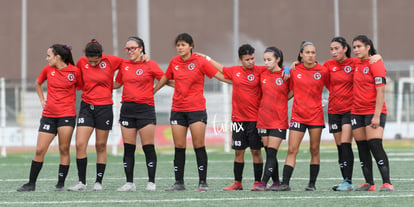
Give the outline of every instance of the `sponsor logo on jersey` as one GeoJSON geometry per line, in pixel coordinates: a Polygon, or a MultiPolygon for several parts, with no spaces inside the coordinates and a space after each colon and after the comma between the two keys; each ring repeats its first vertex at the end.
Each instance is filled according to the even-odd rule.
{"type": "Polygon", "coordinates": [[[103,61],[99,63],[99,67],[102,69],[105,69],[107,67],[107,63],[103,61]]]}
{"type": "Polygon", "coordinates": [[[67,78],[69,81],[73,81],[75,78],[74,74],[73,73],[69,73],[71,74],[68,74],[67,78]]]}
{"type": "Polygon", "coordinates": [[[247,76],[247,79],[250,81],[254,81],[255,77],[254,74],[251,74],[247,76]]]}
{"type": "Polygon", "coordinates": [[[301,79],[302,78],[302,74],[298,74],[297,77],[299,79],[301,79]]]}
{"type": "Polygon", "coordinates": [[[236,73],[236,76],[239,77],[240,77],[240,72],[236,73]]]}
{"type": "Polygon", "coordinates": [[[314,79],[317,80],[321,79],[322,75],[318,72],[317,71],[314,75],[314,79]]]}
{"type": "Polygon", "coordinates": [[[137,75],[139,76],[143,74],[143,69],[137,69],[136,74],[137,75]]]}
{"type": "Polygon", "coordinates": [[[196,66],[195,65],[194,63],[190,63],[188,66],[189,71],[190,70],[194,70],[196,66]]]}
{"type": "Polygon", "coordinates": [[[363,70],[364,75],[365,74],[368,74],[369,70],[369,67],[365,67],[363,70]]]}
{"type": "Polygon", "coordinates": [[[126,71],[128,71],[129,67],[130,66],[127,66],[123,69],[126,71]]]}
{"type": "Polygon", "coordinates": [[[334,71],[337,71],[337,67],[333,67],[332,70],[332,71],[336,72],[334,71]]]}
{"type": "Polygon", "coordinates": [[[344,70],[345,73],[350,73],[352,70],[351,65],[350,67],[349,65],[345,67],[344,70]]]}
{"type": "Polygon", "coordinates": [[[264,85],[266,83],[267,79],[263,79],[262,82],[264,85]]]}
{"type": "Polygon", "coordinates": [[[179,68],[179,66],[177,65],[173,68],[176,70],[180,69],[179,68]]]}
{"type": "Polygon", "coordinates": [[[85,64],[84,68],[87,69],[89,68],[89,64],[85,64]]]}
{"type": "Polygon", "coordinates": [[[277,78],[275,82],[277,83],[275,84],[279,86],[283,84],[283,79],[279,77],[280,78],[277,78]]]}

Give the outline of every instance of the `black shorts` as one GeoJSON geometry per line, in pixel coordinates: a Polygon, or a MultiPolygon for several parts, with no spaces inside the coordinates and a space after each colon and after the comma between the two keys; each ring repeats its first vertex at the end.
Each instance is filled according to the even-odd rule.
{"type": "Polygon", "coordinates": [[[170,124],[173,125],[179,125],[187,127],[192,124],[200,121],[206,124],[207,124],[207,114],[205,110],[204,111],[200,111],[184,112],[171,111],[170,120],[170,124]]]}
{"type": "Polygon", "coordinates": [[[91,105],[86,103],[82,101],[80,105],[79,115],[78,118],[77,122],[77,126],[85,126],[92,127],[97,129],[106,130],[110,130],[112,129],[113,121],[113,111],[112,104],[108,105],[91,105]]]}
{"type": "Polygon", "coordinates": [[[138,130],[144,127],[149,124],[156,124],[156,119],[155,110],[154,106],[153,106],[146,104],[142,104],[130,102],[124,102],[121,107],[120,114],[119,122],[123,127],[128,128],[135,128],[138,130]]]}
{"type": "Polygon", "coordinates": [[[262,149],[260,148],[264,146],[263,145],[261,138],[258,133],[258,131],[256,127],[257,122],[247,121],[245,122],[233,122],[232,125],[232,138],[233,142],[232,144],[232,148],[236,150],[241,150],[245,149],[249,147],[254,150],[262,149]]]}
{"type": "Polygon", "coordinates": [[[259,136],[271,136],[280,138],[284,140],[286,139],[286,131],[288,130],[284,129],[265,129],[257,128],[259,136]]]}
{"type": "Polygon", "coordinates": [[[40,125],[38,131],[40,132],[44,132],[54,134],[56,135],[57,134],[57,130],[59,127],[66,126],[70,126],[74,128],[75,126],[75,121],[76,117],[74,116],[66,117],[62,117],[54,118],[42,116],[42,117],[40,120],[40,125]]]}
{"type": "Polygon", "coordinates": [[[291,130],[303,132],[306,132],[306,129],[320,128],[324,128],[326,126],[322,125],[308,125],[297,122],[290,122],[290,124],[289,129],[291,130]]]}
{"type": "MultiPolygon", "coordinates": [[[[369,126],[374,115],[372,114],[365,115],[361,115],[351,114],[351,121],[352,129],[357,129],[357,128],[369,126]]],[[[385,128],[386,116],[386,114],[381,113],[380,116],[380,126],[383,128],[385,128]]]]}
{"type": "Polygon", "coordinates": [[[342,126],[346,124],[351,124],[351,116],[350,112],[345,112],[347,113],[339,114],[328,114],[329,128],[329,132],[332,133],[337,133],[342,131],[342,126]]]}

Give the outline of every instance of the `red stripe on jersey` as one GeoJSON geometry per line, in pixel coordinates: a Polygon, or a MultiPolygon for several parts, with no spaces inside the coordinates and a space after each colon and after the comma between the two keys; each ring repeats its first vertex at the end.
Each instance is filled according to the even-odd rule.
{"type": "Polygon", "coordinates": [[[40,74],[37,79],[38,83],[42,84],[43,82],[47,80],[47,92],[46,105],[43,110],[42,115],[48,117],[57,117],[76,116],[76,109],[75,105],[76,97],[76,88],[80,89],[82,86],[82,82],[80,70],[76,67],[69,64],[68,66],[62,69],[57,69],[56,67],[46,66],[43,68],[40,74]]]}
{"type": "Polygon", "coordinates": [[[84,83],[82,97],[81,95],[83,101],[89,104],[96,105],[104,105],[113,104],[112,96],[114,73],[119,67],[123,60],[123,59],[116,56],[110,55],[103,55],[100,62],[94,67],[90,66],[85,56],[81,57],[77,63],[77,67],[81,69],[83,82],[84,83]]]}
{"type": "Polygon", "coordinates": [[[260,73],[267,69],[263,66],[255,66],[251,69],[245,69],[241,66],[234,66],[230,67],[223,67],[224,78],[232,80],[233,89],[232,96],[232,121],[257,121],[257,116],[258,110],[260,103],[261,94],[260,83],[260,73]]]}
{"type": "MultiPolygon", "coordinates": [[[[364,115],[365,114],[375,114],[376,98],[377,94],[375,82],[375,77],[380,77],[385,78],[386,74],[386,69],[382,60],[380,60],[373,64],[369,64],[369,59],[363,61],[359,60],[355,62],[354,82],[353,88],[354,96],[353,107],[351,113],[356,114],[364,115]]],[[[386,106],[385,101],[381,113],[387,114],[386,106]]],[[[383,86],[383,84],[378,86],[383,86]]]]}
{"type": "Polygon", "coordinates": [[[289,80],[284,80],[282,76],[282,71],[272,72],[267,70],[260,74],[260,83],[262,94],[260,105],[258,112],[257,124],[257,128],[270,129],[288,129],[288,102],[287,95],[289,91],[289,80]]]}
{"type": "Polygon", "coordinates": [[[297,69],[291,71],[290,86],[294,93],[294,98],[291,118],[291,122],[298,122],[303,124],[312,125],[324,125],[324,115],[321,100],[323,88],[324,86],[328,85],[329,78],[329,74],[327,69],[323,66],[318,63],[312,68],[306,68],[302,63],[294,67],[297,69]]]}
{"type": "Polygon", "coordinates": [[[169,65],[165,74],[167,78],[171,80],[175,80],[175,85],[172,106],[172,110],[182,112],[201,111],[206,109],[206,103],[205,98],[203,93],[204,83],[204,75],[211,78],[219,71],[203,57],[193,54],[187,61],[183,61],[180,56],[176,56],[170,61],[169,65]]]}
{"type": "Polygon", "coordinates": [[[154,106],[154,94],[153,96],[154,79],[160,80],[164,73],[155,61],[151,60],[147,62],[140,61],[136,62],[129,60],[125,60],[121,65],[116,80],[119,83],[123,85],[122,102],[130,102],[141,103],[150,105],[154,106]]]}

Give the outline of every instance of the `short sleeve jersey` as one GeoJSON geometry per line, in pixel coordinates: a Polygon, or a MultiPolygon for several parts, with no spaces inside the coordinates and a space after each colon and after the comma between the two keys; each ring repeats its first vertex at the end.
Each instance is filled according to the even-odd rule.
{"type": "Polygon", "coordinates": [[[351,111],[353,100],[353,75],[355,68],[355,63],[354,65],[355,58],[348,58],[341,63],[334,59],[329,60],[324,63],[324,66],[328,69],[329,73],[329,84],[327,87],[329,90],[329,97],[328,114],[342,114],[351,111]]]}
{"type": "Polygon", "coordinates": [[[121,62],[122,64],[123,59],[116,56],[110,55],[102,55],[101,61],[94,67],[89,64],[86,57],[84,56],[79,59],[77,66],[82,72],[82,77],[84,85],[82,91],[82,100],[87,103],[93,105],[106,105],[113,104],[112,95],[114,76],[115,71],[119,69],[121,62]]]}
{"type": "MultiPolygon", "coordinates": [[[[376,98],[377,94],[376,87],[383,86],[386,84],[377,84],[375,83],[377,79],[381,80],[386,77],[386,69],[382,60],[380,60],[372,64],[369,63],[369,59],[362,61],[360,60],[356,61],[356,65],[355,70],[353,82],[354,83],[353,88],[354,95],[353,106],[351,113],[360,115],[375,114],[376,98]]],[[[381,113],[387,114],[385,102],[384,103],[381,113]]]]}
{"type": "Polygon", "coordinates": [[[272,72],[267,70],[260,74],[260,84],[262,92],[262,95],[258,112],[257,124],[257,128],[270,129],[288,129],[288,102],[287,95],[289,91],[289,80],[284,80],[282,76],[282,71],[272,72]]]}
{"type": "Polygon", "coordinates": [[[263,66],[255,66],[251,69],[245,69],[241,66],[223,67],[223,73],[225,78],[232,80],[233,89],[232,94],[232,121],[257,121],[258,110],[260,103],[261,96],[260,79],[260,75],[264,70],[268,70],[263,66]]]}
{"type": "Polygon", "coordinates": [[[76,89],[80,90],[82,86],[82,82],[80,70],[76,67],[69,64],[66,68],[60,69],[48,65],[43,68],[40,74],[37,79],[37,82],[40,84],[44,83],[47,79],[47,92],[46,105],[42,112],[42,116],[54,118],[70,116],[76,116],[76,109],[75,105],[76,97],[76,89]]]}
{"type": "Polygon", "coordinates": [[[203,57],[192,54],[190,58],[186,60],[182,60],[180,56],[173,57],[170,62],[165,75],[169,80],[175,80],[174,92],[172,104],[172,111],[184,112],[201,111],[206,110],[206,101],[203,93],[204,91],[204,76],[211,78],[219,71],[203,57]]]}
{"type": "Polygon", "coordinates": [[[301,63],[295,67],[296,69],[291,71],[290,85],[290,89],[294,91],[294,99],[292,109],[291,122],[297,122],[308,125],[319,126],[324,125],[324,116],[321,97],[322,98],[323,87],[328,84],[329,78],[328,70],[323,66],[318,63],[312,68],[307,68],[301,63]]]}
{"type": "Polygon", "coordinates": [[[117,82],[123,85],[122,102],[132,102],[146,104],[154,106],[154,94],[153,96],[154,79],[160,80],[164,73],[155,61],[151,60],[147,62],[140,61],[136,62],[129,60],[125,60],[121,65],[118,73],[116,79],[117,82]]]}

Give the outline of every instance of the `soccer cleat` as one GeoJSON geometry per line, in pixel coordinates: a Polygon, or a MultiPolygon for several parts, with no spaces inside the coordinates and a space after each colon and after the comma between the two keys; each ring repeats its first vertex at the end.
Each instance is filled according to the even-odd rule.
{"type": "Polygon", "coordinates": [[[342,184],[337,184],[333,186],[332,189],[333,191],[337,191],[337,188],[342,184]]]}
{"type": "Polygon", "coordinates": [[[260,185],[260,181],[254,181],[253,187],[249,190],[251,191],[255,191],[255,188],[260,185]]]}
{"type": "Polygon", "coordinates": [[[393,185],[392,185],[389,183],[384,183],[384,184],[380,186],[380,191],[394,191],[394,189],[393,185]]]}
{"type": "Polygon", "coordinates": [[[65,189],[64,190],[64,185],[62,184],[59,184],[55,185],[55,191],[64,191],[65,189]]]}
{"type": "Polygon", "coordinates": [[[267,183],[263,182],[260,182],[259,185],[258,185],[251,191],[265,191],[267,186],[267,183]]]}
{"type": "Polygon", "coordinates": [[[155,191],[156,189],[156,184],[152,182],[148,182],[146,187],[145,190],[148,191],[155,191]]]}
{"type": "Polygon", "coordinates": [[[101,183],[97,182],[96,182],[93,187],[93,190],[96,191],[102,191],[103,189],[103,187],[101,183]]]}
{"type": "Polygon", "coordinates": [[[121,192],[132,191],[136,191],[136,187],[134,183],[130,182],[128,182],[122,186],[118,188],[117,187],[117,191],[121,192]]]}
{"type": "Polygon", "coordinates": [[[354,190],[357,191],[375,191],[376,189],[375,185],[372,185],[368,183],[364,183],[358,188],[354,190]]]}
{"type": "Polygon", "coordinates": [[[230,191],[239,190],[243,190],[242,183],[241,181],[235,181],[232,185],[227,187],[223,188],[224,191],[230,191]]]}
{"type": "Polygon", "coordinates": [[[290,186],[285,184],[282,184],[278,186],[274,191],[291,191],[291,190],[290,186]]]}
{"type": "Polygon", "coordinates": [[[68,191],[86,191],[87,189],[87,185],[82,183],[83,182],[79,182],[79,183],[72,187],[68,188],[68,191]]]}
{"type": "Polygon", "coordinates": [[[344,181],[344,182],[337,187],[336,191],[352,191],[353,189],[351,182],[350,184],[346,178],[344,181]]]}
{"type": "Polygon", "coordinates": [[[208,184],[204,181],[200,181],[199,186],[199,190],[200,192],[207,191],[208,191],[208,184]]]}
{"type": "Polygon", "coordinates": [[[277,191],[275,190],[279,187],[277,186],[280,186],[280,182],[275,182],[268,188],[266,188],[266,191],[277,191]]]}
{"type": "Polygon", "coordinates": [[[184,183],[176,183],[178,182],[174,183],[170,188],[164,189],[167,191],[185,191],[186,189],[184,183]]]}
{"type": "Polygon", "coordinates": [[[309,183],[307,187],[304,189],[307,191],[315,191],[316,189],[315,184],[313,184],[309,183]]]}
{"type": "Polygon", "coordinates": [[[24,192],[31,191],[35,191],[35,184],[29,183],[27,183],[18,188],[17,189],[18,192],[24,192]]]}

